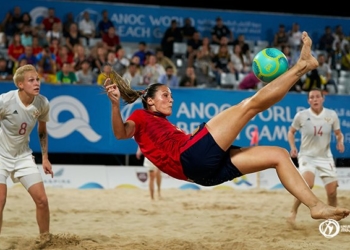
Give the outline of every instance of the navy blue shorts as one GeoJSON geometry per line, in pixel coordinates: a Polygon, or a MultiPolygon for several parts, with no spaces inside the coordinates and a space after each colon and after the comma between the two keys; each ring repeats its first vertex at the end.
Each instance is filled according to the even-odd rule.
{"type": "Polygon", "coordinates": [[[195,183],[205,186],[214,186],[232,180],[237,177],[242,176],[242,173],[232,164],[230,156],[230,149],[235,148],[237,149],[241,147],[232,146],[226,151],[222,150],[217,144],[212,136],[205,127],[205,123],[202,123],[199,128],[189,140],[195,140],[193,144],[182,152],[180,158],[185,176],[195,183]]]}

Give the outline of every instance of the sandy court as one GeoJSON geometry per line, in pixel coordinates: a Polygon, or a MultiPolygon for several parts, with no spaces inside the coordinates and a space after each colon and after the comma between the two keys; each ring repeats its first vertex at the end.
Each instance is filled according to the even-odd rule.
{"type": "MultiPolygon", "coordinates": [[[[248,191],[234,190],[187,190],[169,189],[163,190],[163,199],[153,201],[149,199],[148,190],[140,189],[87,190],[71,189],[52,189],[46,189],[49,197],[51,212],[51,230],[53,237],[44,249],[75,250],[112,250],[116,249],[129,250],[152,250],[156,249],[177,250],[249,250],[254,249],[279,250],[298,249],[319,250],[336,249],[345,250],[349,249],[350,233],[344,232],[329,240],[320,234],[318,227],[321,221],[312,220],[306,207],[302,206],[299,212],[298,229],[291,229],[284,220],[292,202],[292,196],[284,190],[280,191],[252,190],[248,191]]],[[[22,187],[15,187],[8,190],[8,197],[4,215],[3,229],[0,238],[0,250],[9,249],[16,249],[21,250],[34,249],[38,234],[36,222],[34,205],[30,197],[22,187]]],[[[350,207],[350,191],[339,191],[339,203],[345,207],[350,207]]],[[[324,190],[319,189],[314,192],[325,201],[324,190]]],[[[341,225],[350,225],[350,218],[341,221],[341,225]]]]}

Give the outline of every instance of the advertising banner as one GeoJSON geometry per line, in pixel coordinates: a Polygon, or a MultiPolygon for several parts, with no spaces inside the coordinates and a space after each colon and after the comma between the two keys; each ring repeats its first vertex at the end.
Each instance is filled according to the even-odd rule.
{"type": "MultiPolygon", "coordinates": [[[[138,145],[133,139],[117,140],[113,133],[111,125],[111,104],[100,86],[56,85],[42,84],[41,92],[50,102],[50,120],[47,125],[49,137],[49,151],[53,153],[88,153],[123,154],[135,154],[138,145]]],[[[232,90],[179,88],[171,90],[174,100],[172,115],[167,119],[187,133],[191,133],[200,124],[209,120],[221,111],[230,107],[253,95],[254,91],[240,91],[232,90]]],[[[267,110],[257,115],[246,125],[233,144],[241,146],[249,146],[252,138],[252,133],[257,127],[259,134],[259,145],[265,145],[280,146],[289,150],[289,145],[287,139],[288,130],[297,111],[308,108],[307,95],[298,93],[288,93],[285,98],[267,110]]],[[[350,96],[342,95],[326,95],[324,106],[336,111],[340,119],[341,129],[344,135],[345,152],[341,154],[335,149],[336,143],[335,135],[332,136],[331,147],[335,158],[350,158],[350,106],[345,104],[350,102],[350,96]]],[[[135,103],[127,105],[121,104],[121,113],[124,120],[135,110],[142,108],[141,100],[137,100],[135,103]]],[[[31,134],[30,145],[34,152],[41,152],[36,127],[31,134]]],[[[13,83],[1,83],[0,88],[0,94],[16,88],[13,83]]],[[[300,142],[300,133],[296,132],[296,139],[297,147],[300,142]]]]}

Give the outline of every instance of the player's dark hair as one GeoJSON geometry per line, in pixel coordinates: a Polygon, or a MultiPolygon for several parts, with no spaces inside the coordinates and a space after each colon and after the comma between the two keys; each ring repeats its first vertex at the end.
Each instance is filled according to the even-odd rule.
{"type": "Polygon", "coordinates": [[[147,97],[154,98],[155,94],[160,86],[162,86],[165,84],[158,83],[150,84],[146,89],[142,90],[135,90],[131,88],[130,83],[114,71],[112,71],[109,77],[112,83],[117,85],[118,88],[120,92],[121,97],[127,105],[135,102],[138,98],[141,98],[143,106],[143,108],[147,109],[147,97]]]}

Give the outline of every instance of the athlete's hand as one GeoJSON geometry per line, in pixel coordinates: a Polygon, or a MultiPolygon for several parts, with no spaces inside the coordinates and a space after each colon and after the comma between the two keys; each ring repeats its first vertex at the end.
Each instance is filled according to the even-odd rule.
{"type": "Polygon", "coordinates": [[[44,159],[42,163],[43,170],[45,174],[51,174],[52,179],[54,177],[54,173],[53,173],[51,164],[49,160],[48,159],[44,159]]]}
{"type": "Polygon", "coordinates": [[[342,142],[338,142],[336,145],[336,149],[341,153],[343,153],[345,150],[344,144],[342,142]]]}
{"type": "Polygon", "coordinates": [[[292,148],[290,151],[290,155],[292,158],[296,158],[298,154],[298,150],[296,148],[292,148]]]}
{"type": "Polygon", "coordinates": [[[112,103],[113,104],[119,104],[120,94],[120,92],[116,84],[111,83],[110,77],[109,79],[108,77],[105,81],[104,85],[107,95],[112,103]]]}

